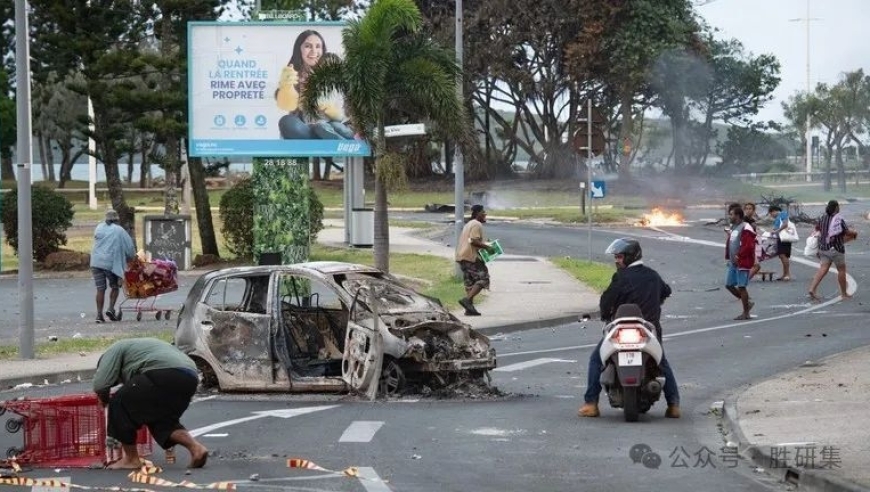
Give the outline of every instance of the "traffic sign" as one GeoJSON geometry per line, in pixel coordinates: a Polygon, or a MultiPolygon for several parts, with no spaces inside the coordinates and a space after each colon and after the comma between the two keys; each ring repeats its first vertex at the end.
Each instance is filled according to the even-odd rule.
{"type": "Polygon", "coordinates": [[[591,183],[590,194],[591,198],[604,198],[606,194],[606,181],[592,181],[591,183]]]}

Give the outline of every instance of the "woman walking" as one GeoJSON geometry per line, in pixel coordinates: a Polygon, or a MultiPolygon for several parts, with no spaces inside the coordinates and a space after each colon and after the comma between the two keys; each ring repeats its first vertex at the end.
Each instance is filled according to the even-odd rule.
{"type": "Polygon", "coordinates": [[[841,296],[844,300],[853,297],[847,293],[847,285],[845,251],[845,242],[854,239],[857,235],[855,231],[849,230],[840,212],[839,203],[835,200],[830,200],[826,207],[825,214],[818,221],[817,228],[819,232],[819,251],[817,255],[820,261],[820,265],[808,289],[808,295],[812,300],[817,302],[822,300],[815,292],[821,281],[828,272],[833,263],[837,268],[837,279],[841,296]]]}

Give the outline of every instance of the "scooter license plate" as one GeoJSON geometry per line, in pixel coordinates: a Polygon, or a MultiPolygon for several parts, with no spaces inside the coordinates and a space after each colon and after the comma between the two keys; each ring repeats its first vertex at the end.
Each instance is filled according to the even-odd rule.
{"type": "Polygon", "coordinates": [[[619,366],[642,366],[642,353],[639,351],[631,351],[629,352],[618,352],[618,362],[619,366]]]}

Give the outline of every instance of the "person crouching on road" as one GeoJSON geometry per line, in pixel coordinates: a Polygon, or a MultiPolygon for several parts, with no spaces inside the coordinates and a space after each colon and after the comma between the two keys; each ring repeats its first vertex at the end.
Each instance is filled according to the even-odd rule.
{"type": "Polygon", "coordinates": [[[477,316],[481,314],[476,309],[473,303],[474,298],[484,289],[488,289],[490,285],[489,271],[485,263],[479,256],[480,250],[485,250],[489,253],[494,253],[495,249],[484,240],[482,224],[486,223],[486,212],[483,206],[478,204],[473,206],[471,210],[471,218],[463,228],[456,246],[455,259],[459,264],[463,273],[466,296],[458,301],[465,310],[465,316],[477,316]]]}
{"type": "Polygon", "coordinates": [[[756,261],[755,256],[756,234],[751,224],[744,221],[744,210],[738,203],[729,207],[729,219],[731,226],[726,232],[726,259],[727,263],[726,288],[731,294],[741,301],[743,312],[734,320],[747,320],[751,319],[750,312],[755,303],[750,301],[747,286],[749,278],[749,273],[756,261]]]}
{"type": "Polygon", "coordinates": [[[180,422],[181,417],[188,407],[196,391],[199,379],[195,363],[185,354],[169,343],[154,338],[137,338],[118,341],[109,347],[99,360],[92,387],[103,405],[108,405],[107,435],[122,443],[123,457],[107,467],[114,469],[134,469],[142,466],[136,443],[137,430],[146,425],[154,439],[166,451],[177,445],[185,447],[191,455],[190,468],[202,468],[208,459],[208,449],[193,438],[180,422]],[[119,384],[124,385],[111,396],[110,389],[119,384]]]}
{"type": "MultiPolygon", "coordinates": [[[[638,241],[630,238],[621,238],[612,242],[604,253],[613,254],[616,270],[609,285],[600,298],[600,308],[602,319],[606,322],[611,322],[619,306],[626,304],[635,304],[639,306],[644,319],[655,325],[657,339],[662,342],[662,330],[660,322],[661,306],[672,291],[655,270],[644,265],[642,259],[642,250],[638,241]]],[[[599,417],[598,399],[602,389],[600,378],[603,366],[600,354],[603,338],[590,355],[588,371],[587,389],[584,398],[585,404],[577,411],[580,417],[599,417]]],[[[659,365],[665,378],[663,391],[667,404],[665,418],[680,418],[680,397],[676,379],[663,350],[661,360],[659,365]]]]}
{"type": "Polygon", "coordinates": [[[108,308],[104,314],[112,321],[116,321],[115,305],[118,297],[120,281],[123,279],[126,263],[135,257],[135,249],[132,239],[125,229],[119,225],[119,214],[111,209],[106,212],[105,221],[97,225],[94,234],[94,243],[90,258],[90,266],[96,287],[96,304],[97,310],[96,323],[104,323],[103,311],[107,286],[111,289],[108,308]]]}

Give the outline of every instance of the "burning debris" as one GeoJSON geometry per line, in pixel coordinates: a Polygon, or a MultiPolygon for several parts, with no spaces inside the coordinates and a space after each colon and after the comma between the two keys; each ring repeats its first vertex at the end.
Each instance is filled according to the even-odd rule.
{"type": "Polygon", "coordinates": [[[635,223],[635,226],[642,227],[680,226],[685,225],[682,215],[678,213],[669,213],[658,208],[654,208],[651,213],[646,213],[639,221],[635,223]]]}

